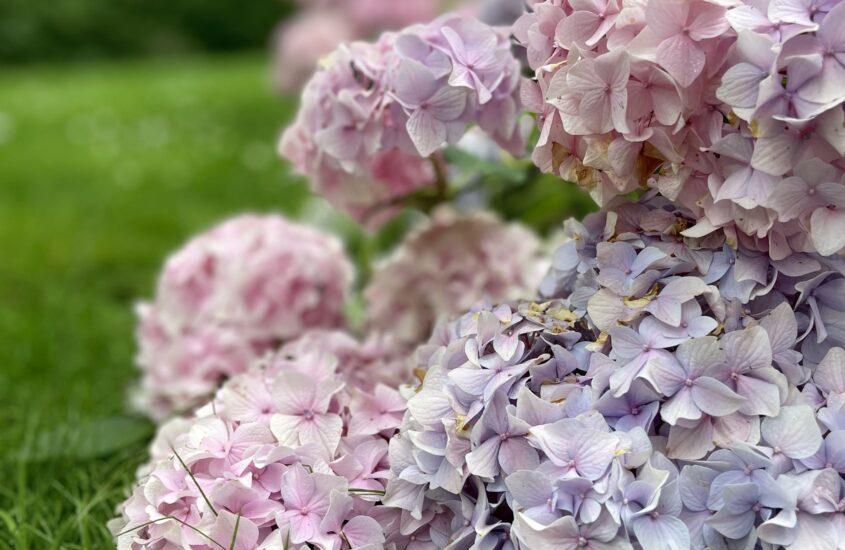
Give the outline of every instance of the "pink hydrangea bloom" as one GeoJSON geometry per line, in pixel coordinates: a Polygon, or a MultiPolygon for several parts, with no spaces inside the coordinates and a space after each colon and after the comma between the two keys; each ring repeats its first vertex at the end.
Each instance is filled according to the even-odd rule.
{"type": "Polygon", "coordinates": [[[361,31],[361,36],[365,36],[381,30],[397,30],[412,24],[428,21],[434,18],[444,10],[446,2],[442,0],[407,0],[403,2],[396,2],[388,0],[340,0],[344,12],[361,31]]]}
{"type": "Polygon", "coordinates": [[[273,74],[277,87],[283,92],[298,92],[318,67],[318,62],[343,43],[368,38],[383,31],[397,30],[412,24],[431,20],[444,10],[444,2],[437,0],[407,0],[403,2],[395,2],[391,0],[312,0],[303,2],[303,11],[279,25],[275,32],[273,51],[274,55],[273,74]]]}
{"type": "Polygon", "coordinates": [[[298,0],[306,9],[325,14],[334,11],[339,13],[353,23],[358,31],[358,37],[364,37],[375,32],[386,30],[395,30],[411,24],[430,20],[440,14],[445,2],[441,0],[407,0],[403,2],[392,2],[388,0],[298,0]]]}
{"type": "Polygon", "coordinates": [[[472,123],[479,126],[501,145],[516,153],[523,149],[522,133],[518,123],[520,66],[512,55],[507,35],[474,19],[448,15],[426,25],[413,26],[395,34],[385,34],[375,43],[357,43],[341,46],[316,73],[303,91],[301,108],[295,122],[284,132],[279,149],[298,171],[309,176],[316,191],[360,221],[375,225],[387,219],[403,197],[435,183],[435,172],[428,158],[448,143],[455,143],[472,123]]]}
{"type": "Polygon", "coordinates": [[[367,304],[367,318],[370,328],[391,334],[401,342],[415,344],[425,339],[438,319],[466,309],[485,297],[494,300],[511,299],[531,294],[541,278],[545,263],[538,259],[539,241],[526,227],[513,224],[505,224],[490,214],[461,215],[450,209],[440,209],[434,213],[429,223],[409,236],[393,254],[376,267],[371,281],[364,292],[367,304]]]}
{"type": "Polygon", "coordinates": [[[254,345],[235,330],[213,325],[174,332],[167,329],[159,320],[155,308],[148,304],[141,304],[138,308],[139,324],[136,336],[139,347],[137,362],[144,372],[140,385],[132,397],[136,406],[157,420],[162,420],[175,410],[182,410],[204,399],[213,392],[221,380],[246,370],[262,351],[263,345],[254,345]]]}
{"type": "Polygon", "coordinates": [[[340,44],[357,38],[356,29],[348,19],[339,13],[322,10],[313,10],[304,12],[285,22],[275,31],[273,49],[274,57],[272,71],[275,85],[281,90],[288,92],[297,92],[317,68],[319,60],[333,51],[340,44]]]}
{"type": "Polygon", "coordinates": [[[845,222],[840,198],[845,154],[843,66],[845,7],[841,2],[770,1],[712,2],[705,0],[648,0],[632,4],[551,0],[538,3],[514,25],[514,34],[525,47],[536,78],[523,87],[526,106],[536,113],[541,133],[533,158],[540,168],[583,185],[602,206],[630,191],[652,189],[695,212],[697,223],[684,235],[699,238],[720,230],[740,238],[754,239],[776,261],[795,253],[818,252],[828,257],[845,247],[840,228],[845,222]],[[823,190],[800,208],[787,202],[799,189],[823,190]],[[825,182],[807,181],[810,159],[815,174],[824,173],[825,182]],[[802,238],[800,228],[809,228],[810,239],[802,238]]]}
{"type": "Polygon", "coordinates": [[[343,323],[343,307],[352,278],[352,267],[344,257],[341,243],[335,238],[276,216],[243,215],[229,220],[194,238],[168,259],[160,276],[154,302],[139,306],[140,325],[137,334],[140,349],[138,363],[144,374],[138,399],[143,409],[155,418],[163,418],[175,410],[185,410],[211,393],[223,378],[243,371],[259,355],[279,342],[290,340],[313,328],[334,328],[343,323]]]}
{"type": "Polygon", "coordinates": [[[190,547],[195,549],[232,548],[247,550],[316,547],[375,547],[385,544],[407,545],[408,539],[397,529],[401,511],[378,504],[389,476],[387,440],[400,425],[405,403],[397,391],[379,385],[374,396],[338,381],[333,367],[339,363],[334,357],[312,352],[254,366],[226,382],[214,398],[191,418],[178,418],[163,426],[152,450],[152,461],[139,471],[138,484],[120,509],[120,517],[110,524],[119,548],[134,549],[150,548],[171,549],[190,547]],[[250,403],[262,414],[245,415],[250,403]]]}

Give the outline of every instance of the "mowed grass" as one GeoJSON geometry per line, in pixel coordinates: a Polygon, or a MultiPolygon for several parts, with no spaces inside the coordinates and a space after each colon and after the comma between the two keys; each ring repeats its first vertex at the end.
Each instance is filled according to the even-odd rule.
{"type": "Polygon", "coordinates": [[[113,545],[105,524],[131,485],[136,467],[143,461],[152,427],[143,420],[126,416],[126,389],[135,378],[132,303],[152,292],[155,274],[166,255],[192,234],[226,216],[246,210],[299,212],[308,194],[302,181],[292,177],[273,149],[280,129],[293,112],[294,101],[273,96],[267,84],[264,59],[256,56],[137,62],[79,67],[0,69],[0,548],[41,549],[109,548],[113,545]]]}

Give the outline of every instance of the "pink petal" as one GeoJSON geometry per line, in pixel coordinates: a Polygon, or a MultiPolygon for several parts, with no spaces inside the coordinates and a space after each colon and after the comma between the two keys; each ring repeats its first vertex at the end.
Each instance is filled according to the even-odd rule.
{"type": "Polygon", "coordinates": [[[575,11],[560,23],[557,28],[555,33],[555,37],[558,43],[565,47],[570,47],[573,43],[577,44],[584,45],[586,42],[600,26],[600,21],[597,14],[586,11],[575,11]]]}
{"type": "Polygon", "coordinates": [[[646,5],[645,16],[649,29],[660,38],[667,38],[673,36],[681,32],[687,23],[687,18],[689,10],[689,3],[685,0],[649,0],[646,5]]]}
{"type": "Polygon", "coordinates": [[[718,37],[724,34],[730,27],[729,23],[725,17],[726,10],[722,7],[717,5],[703,2],[699,2],[694,5],[692,14],[693,18],[692,22],[689,27],[689,32],[692,39],[696,41],[718,37]]]}
{"type": "Polygon", "coordinates": [[[227,510],[220,510],[215,522],[210,531],[209,536],[214,540],[228,548],[236,550],[253,550],[256,546],[258,542],[259,532],[257,527],[253,522],[246,518],[242,517],[239,518],[227,510]],[[237,534],[235,534],[235,526],[237,523],[237,534]]]}
{"type": "Polygon", "coordinates": [[[385,541],[384,533],[379,523],[373,518],[365,516],[356,516],[349,521],[343,528],[343,532],[351,547],[356,548],[364,547],[370,545],[379,545],[385,541]]]}
{"type": "Polygon", "coordinates": [[[656,59],[678,83],[681,87],[689,87],[701,73],[705,64],[705,54],[693,40],[682,34],[666,38],[657,46],[656,59]]]}
{"type": "Polygon", "coordinates": [[[447,135],[446,125],[442,122],[434,118],[431,113],[426,110],[418,109],[411,115],[406,124],[408,134],[421,156],[426,157],[438,150],[445,143],[447,135]]]}

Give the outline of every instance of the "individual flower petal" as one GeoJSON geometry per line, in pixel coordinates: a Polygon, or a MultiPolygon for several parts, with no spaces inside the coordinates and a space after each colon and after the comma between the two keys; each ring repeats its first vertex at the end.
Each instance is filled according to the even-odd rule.
{"type": "Polygon", "coordinates": [[[798,459],[808,458],[816,452],[822,443],[822,438],[812,407],[801,405],[799,406],[786,406],[781,408],[780,413],[777,417],[764,419],[761,428],[761,435],[770,446],[774,448],[776,453],[782,453],[789,458],[798,459]]]}

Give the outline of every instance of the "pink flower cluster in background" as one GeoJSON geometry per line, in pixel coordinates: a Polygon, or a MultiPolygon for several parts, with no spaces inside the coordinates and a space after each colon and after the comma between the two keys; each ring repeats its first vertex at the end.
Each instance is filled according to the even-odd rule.
{"type": "Polygon", "coordinates": [[[439,0],[407,0],[400,2],[389,0],[301,0],[304,10],[282,23],[275,33],[273,49],[274,56],[273,73],[276,84],[282,91],[295,92],[305,83],[318,66],[320,59],[329,54],[343,43],[369,37],[382,31],[396,30],[411,24],[431,20],[441,12],[443,2],[439,0]]]}
{"type": "Polygon", "coordinates": [[[524,142],[518,123],[520,114],[519,89],[520,70],[506,34],[473,19],[444,15],[430,24],[411,27],[397,34],[384,34],[375,44],[354,43],[340,47],[324,64],[304,89],[298,118],[281,139],[280,150],[301,173],[308,175],[315,190],[335,206],[372,225],[385,218],[401,198],[424,187],[435,185],[437,174],[428,157],[461,137],[470,124],[477,124],[503,147],[519,154],[524,142]]]}
{"type": "Polygon", "coordinates": [[[700,237],[719,229],[778,260],[801,252],[835,253],[845,245],[845,190],[841,182],[845,141],[842,104],[845,99],[845,7],[839,2],[804,2],[797,0],[723,3],[700,0],[651,0],[641,3],[552,0],[538,3],[514,25],[515,34],[527,50],[528,60],[537,77],[524,88],[524,102],[537,113],[541,136],[533,157],[542,169],[585,186],[601,205],[614,196],[649,187],[696,213],[696,223],[685,235],[700,237]]]}
{"type": "Polygon", "coordinates": [[[138,362],[144,374],[137,397],[140,407],[155,418],[164,418],[172,412],[188,409],[199,400],[207,398],[224,378],[245,370],[256,358],[282,341],[290,340],[313,328],[329,328],[342,326],[344,304],[352,279],[353,271],[339,240],[311,228],[293,223],[279,216],[244,215],[229,220],[194,238],[169,258],[159,278],[155,301],[138,306],[140,323],[137,333],[139,347],[138,362]]]}
{"type": "Polygon", "coordinates": [[[359,339],[342,330],[318,330],[309,331],[299,338],[281,347],[276,358],[295,357],[306,354],[314,350],[319,350],[332,355],[338,359],[338,373],[348,383],[363,390],[370,391],[378,384],[384,384],[395,388],[411,379],[410,350],[406,342],[401,342],[392,334],[374,331],[367,334],[363,339],[359,339]]]}
{"type": "Polygon", "coordinates": [[[367,323],[373,329],[391,334],[400,342],[415,345],[425,341],[437,321],[444,317],[453,317],[468,309],[481,298],[499,302],[533,295],[547,265],[541,258],[539,239],[524,226],[504,223],[488,212],[462,216],[449,208],[441,208],[434,213],[430,223],[407,237],[391,255],[375,267],[373,277],[364,292],[367,308],[367,323]]]}

